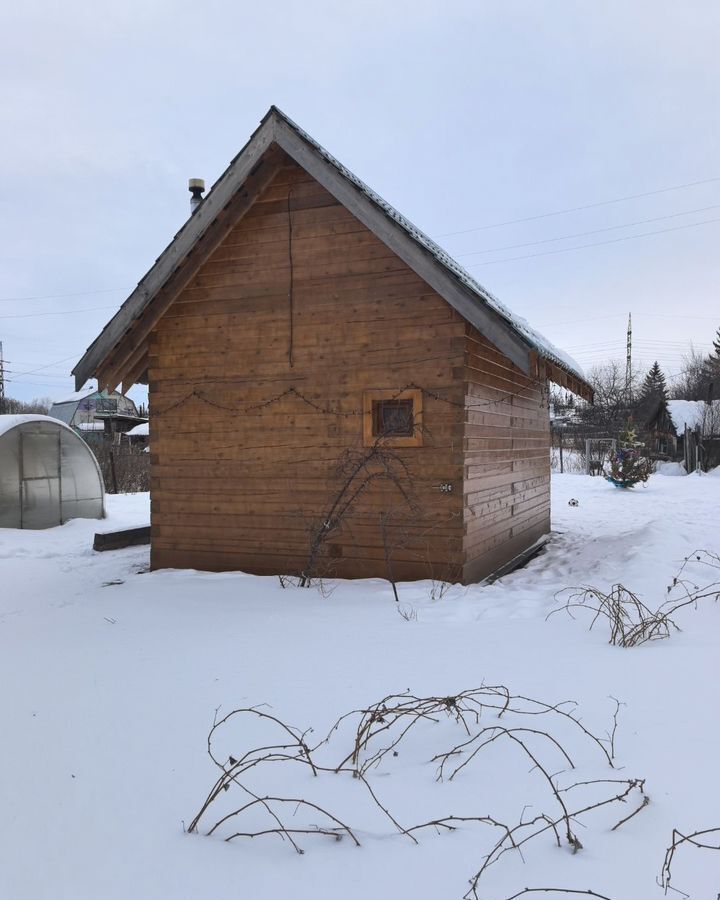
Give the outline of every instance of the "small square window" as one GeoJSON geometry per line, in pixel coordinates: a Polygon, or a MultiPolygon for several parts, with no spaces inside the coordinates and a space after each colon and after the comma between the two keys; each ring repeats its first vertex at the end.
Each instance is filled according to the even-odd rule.
{"type": "Polygon", "coordinates": [[[401,399],[397,400],[372,400],[373,437],[403,437],[412,436],[414,430],[413,417],[413,399],[401,399]]]}
{"type": "Polygon", "coordinates": [[[401,391],[385,390],[367,391],[364,395],[364,415],[363,430],[364,446],[371,446],[379,440],[393,446],[422,446],[422,391],[413,389],[401,391]]]}

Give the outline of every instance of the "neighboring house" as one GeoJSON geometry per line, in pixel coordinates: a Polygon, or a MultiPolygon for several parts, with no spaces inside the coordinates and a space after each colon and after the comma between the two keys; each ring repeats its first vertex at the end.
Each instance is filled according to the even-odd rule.
{"type": "Polygon", "coordinates": [[[709,402],[704,401],[670,400],[666,402],[667,410],[676,434],[680,438],[686,430],[699,431],[702,437],[720,437],[720,399],[709,402]]]}
{"type": "Polygon", "coordinates": [[[132,448],[147,449],[149,441],[149,423],[146,421],[135,426],[125,433],[123,437],[132,448]]]}
{"type": "Polygon", "coordinates": [[[246,145],[73,370],[79,385],[94,376],[103,388],[149,383],[151,411],[152,566],[405,579],[432,577],[469,583],[499,570],[550,532],[549,379],[591,401],[593,392],[577,365],[481,286],[448,255],[273,106],[246,145]]]}
{"type": "Polygon", "coordinates": [[[655,455],[673,460],[685,460],[687,471],[693,471],[697,465],[716,455],[717,446],[720,442],[720,400],[714,400],[710,402],[681,400],[658,400],[648,411],[645,417],[644,429],[649,435],[648,441],[651,451],[655,455]]]}
{"type": "Polygon", "coordinates": [[[668,409],[668,401],[657,398],[647,403],[639,412],[639,426],[648,452],[654,458],[673,460],[678,456],[678,434],[668,409]]]}
{"type": "Polygon", "coordinates": [[[136,405],[132,400],[115,390],[86,389],[55,401],[49,411],[49,415],[64,422],[90,443],[106,439],[115,441],[119,440],[119,435],[146,421],[138,412],[136,405]]]}

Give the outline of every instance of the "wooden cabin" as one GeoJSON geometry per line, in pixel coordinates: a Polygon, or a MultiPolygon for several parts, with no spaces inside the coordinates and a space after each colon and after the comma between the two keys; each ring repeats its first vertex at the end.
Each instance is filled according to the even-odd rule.
{"type": "Polygon", "coordinates": [[[666,461],[678,459],[678,437],[682,437],[683,432],[678,433],[668,407],[668,401],[664,398],[658,396],[640,408],[639,415],[641,433],[652,458],[666,461]]]}
{"type": "Polygon", "coordinates": [[[73,370],[79,387],[92,376],[106,389],[147,382],[150,396],[152,566],[349,577],[435,578],[470,583],[497,571],[541,540],[550,529],[550,444],[547,383],[550,379],[591,401],[593,394],[576,365],[498,301],[434,243],[273,106],[245,146],[73,370]]]}

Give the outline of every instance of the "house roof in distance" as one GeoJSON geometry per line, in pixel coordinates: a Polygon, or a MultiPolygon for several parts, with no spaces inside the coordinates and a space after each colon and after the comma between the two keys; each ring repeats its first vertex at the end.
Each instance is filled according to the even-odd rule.
{"type": "Polygon", "coordinates": [[[720,434],[720,400],[713,400],[709,404],[703,401],[669,400],[666,404],[668,412],[678,435],[682,435],[686,427],[691,430],[700,427],[704,436],[709,436],[720,434]]]}
{"type": "Polygon", "coordinates": [[[122,342],[169,279],[184,262],[217,217],[252,174],[267,151],[275,144],[304,168],[451,305],[525,372],[531,371],[530,351],[550,364],[550,377],[569,376],[567,387],[591,396],[592,392],[579,365],[496,298],[436,243],[370,188],[281,111],[273,105],[245,146],[233,160],[131,295],[89,348],[73,370],[78,386],[92,377],[118,344],[122,342]]]}
{"type": "Polygon", "coordinates": [[[69,395],[66,395],[60,399],[53,400],[53,405],[60,405],[68,403],[75,403],[92,396],[95,394],[100,393],[97,388],[85,388],[85,389],[77,391],[69,395]]]}

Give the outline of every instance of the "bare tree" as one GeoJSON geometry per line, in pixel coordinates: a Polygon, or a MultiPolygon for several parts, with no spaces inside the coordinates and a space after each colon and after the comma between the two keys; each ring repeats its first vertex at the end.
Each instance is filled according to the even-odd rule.
{"type": "Polygon", "coordinates": [[[638,394],[638,377],[636,372],[633,373],[629,390],[626,381],[625,367],[615,360],[593,367],[588,374],[588,381],[592,385],[595,396],[594,406],[585,408],[583,414],[584,421],[614,435],[623,428],[633,408],[631,397],[638,394]]]}
{"type": "MultiPolygon", "coordinates": [[[[683,355],[680,375],[672,389],[674,399],[697,400],[707,400],[710,393],[714,392],[712,386],[715,381],[720,381],[720,377],[714,371],[709,358],[690,345],[687,353],[683,355]]],[[[715,385],[716,396],[720,394],[720,384],[715,385]]]]}

